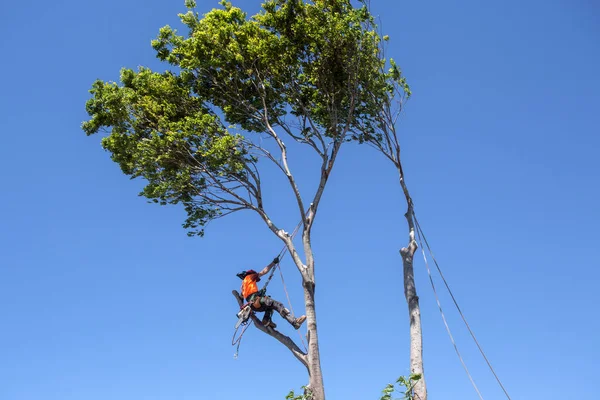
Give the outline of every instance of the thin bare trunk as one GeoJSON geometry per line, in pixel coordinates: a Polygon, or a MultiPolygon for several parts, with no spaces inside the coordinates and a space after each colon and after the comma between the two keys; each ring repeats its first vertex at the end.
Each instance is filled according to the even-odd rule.
{"type": "Polygon", "coordinates": [[[308,349],[307,353],[309,376],[309,383],[308,387],[312,396],[311,400],[325,400],[325,393],[321,368],[316,315],[314,297],[314,283],[310,282],[304,282],[304,289],[305,306],[307,319],[307,327],[308,349]]]}
{"type": "Polygon", "coordinates": [[[404,286],[404,293],[408,306],[410,326],[410,366],[411,374],[419,374],[421,377],[416,383],[413,390],[415,400],[427,400],[427,393],[423,365],[423,352],[421,318],[419,300],[416,290],[413,262],[414,258],[414,254],[418,247],[415,237],[415,231],[413,217],[413,204],[404,181],[401,168],[399,168],[400,178],[400,183],[404,192],[408,204],[408,208],[405,216],[407,220],[409,229],[409,241],[408,246],[399,250],[403,260],[404,286]]]}

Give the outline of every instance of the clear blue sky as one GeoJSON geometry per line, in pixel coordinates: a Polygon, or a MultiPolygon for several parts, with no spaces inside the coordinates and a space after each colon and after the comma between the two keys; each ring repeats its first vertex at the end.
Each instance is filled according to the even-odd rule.
{"type": "MultiPolygon", "coordinates": [[[[252,328],[246,333],[238,361],[230,344],[237,307],[229,291],[240,286],[235,273],[244,268],[261,268],[282,246],[253,214],[240,214],[211,224],[204,240],[185,237],[182,210],[150,205],[136,195],[141,183],[128,180],[100,147],[98,137],[87,138],[80,130],[88,88],[95,79],[116,79],[121,66],[160,68],[149,43],[163,24],[176,25],[184,1],[3,1],[0,13],[1,76],[0,109],[2,195],[0,199],[0,400],[92,400],[283,399],[289,390],[306,383],[304,370],[281,345],[252,328]]],[[[598,156],[600,148],[600,7],[592,1],[417,2],[372,0],[373,10],[391,38],[389,52],[402,66],[414,92],[400,126],[407,179],[423,226],[459,302],[494,366],[515,400],[590,399],[598,397],[599,265],[597,257],[600,194],[598,156]]],[[[318,282],[318,313],[325,383],[329,399],[376,399],[385,384],[408,372],[408,319],[402,293],[400,247],[406,243],[404,207],[394,170],[369,148],[350,145],[343,151],[326,193],[314,232],[318,282]],[[361,302],[351,294],[364,292],[361,302]]],[[[415,273],[423,314],[426,371],[431,399],[477,399],[446,335],[420,257],[415,273]]],[[[503,398],[445,295],[442,300],[461,350],[486,400],[503,398]]],[[[269,186],[273,211],[290,231],[297,217],[287,203],[288,188],[269,186]]],[[[288,259],[283,266],[296,310],[302,307],[297,274],[288,259]]],[[[292,167],[304,182],[312,181],[306,158],[292,158],[292,167]]],[[[247,0],[233,3],[254,12],[260,2],[247,0]]],[[[272,296],[284,299],[279,280],[271,283],[272,296]]],[[[216,1],[199,1],[202,13],[217,5],[216,1]]]]}

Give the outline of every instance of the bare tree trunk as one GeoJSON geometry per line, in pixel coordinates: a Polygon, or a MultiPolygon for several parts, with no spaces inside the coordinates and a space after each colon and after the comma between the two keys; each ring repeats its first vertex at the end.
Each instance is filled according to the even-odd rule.
{"type": "Polygon", "coordinates": [[[414,387],[414,396],[415,400],[427,400],[427,394],[423,363],[423,349],[421,319],[420,308],[414,278],[414,265],[413,267],[414,254],[418,247],[415,237],[415,230],[413,218],[413,204],[404,180],[402,168],[398,167],[400,175],[400,182],[408,204],[408,208],[405,216],[407,220],[409,229],[409,241],[408,246],[399,250],[403,260],[404,288],[404,292],[408,307],[410,326],[410,366],[411,374],[419,374],[421,377],[416,383],[414,387]]]}
{"type": "MultiPolygon", "coordinates": [[[[325,400],[325,394],[320,359],[315,302],[315,286],[314,261],[310,239],[310,230],[305,228],[303,235],[303,245],[306,258],[306,264],[303,263],[292,241],[292,236],[282,231],[277,234],[285,242],[291,257],[301,274],[304,293],[304,299],[308,347],[301,360],[308,370],[309,380],[305,393],[310,400],[325,400]]],[[[314,212],[315,208],[311,203],[310,213],[308,213],[309,229],[314,216],[314,212]]]]}
{"type": "Polygon", "coordinates": [[[308,349],[307,353],[309,376],[309,389],[312,396],[310,400],[325,400],[325,393],[321,368],[319,347],[317,329],[317,323],[314,298],[314,283],[310,282],[304,282],[304,292],[305,306],[307,321],[307,327],[308,349]]]}

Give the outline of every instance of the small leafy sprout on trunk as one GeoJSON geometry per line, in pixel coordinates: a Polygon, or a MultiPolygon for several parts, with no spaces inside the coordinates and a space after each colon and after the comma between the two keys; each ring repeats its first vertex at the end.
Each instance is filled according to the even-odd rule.
{"type": "Polygon", "coordinates": [[[294,391],[292,390],[289,392],[285,399],[288,400],[313,400],[313,397],[311,393],[309,388],[306,386],[301,386],[304,391],[304,393],[300,395],[296,395],[294,391]]]}
{"type": "Polygon", "coordinates": [[[421,379],[421,374],[412,374],[408,377],[401,376],[397,379],[396,384],[388,384],[384,390],[383,389],[383,394],[380,400],[418,400],[413,393],[414,389],[415,383],[421,379]],[[392,396],[395,392],[401,393],[403,397],[399,398],[393,398],[392,396]]]}

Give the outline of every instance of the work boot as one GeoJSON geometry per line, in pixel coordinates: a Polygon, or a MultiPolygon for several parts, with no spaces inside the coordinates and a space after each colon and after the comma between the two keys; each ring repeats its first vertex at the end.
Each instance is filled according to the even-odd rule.
{"type": "Polygon", "coordinates": [[[296,330],[300,328],[303,323],[305,322],[306,318],[306,316],[304,315],[302,315],[294,321],[293,326],[296,330]]]}

